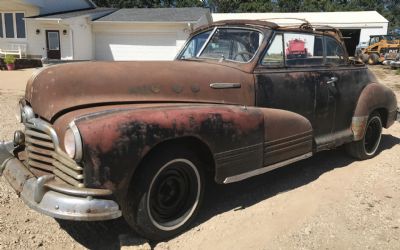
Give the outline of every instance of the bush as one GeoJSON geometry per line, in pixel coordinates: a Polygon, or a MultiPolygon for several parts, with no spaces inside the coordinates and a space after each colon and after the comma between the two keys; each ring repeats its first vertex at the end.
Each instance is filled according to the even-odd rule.
{"type": "Polygon", "coordinates": [[[6,55],[4,59],[5,64],[14,64],[16,59],[15,56],[11,55],[6,55]]]}

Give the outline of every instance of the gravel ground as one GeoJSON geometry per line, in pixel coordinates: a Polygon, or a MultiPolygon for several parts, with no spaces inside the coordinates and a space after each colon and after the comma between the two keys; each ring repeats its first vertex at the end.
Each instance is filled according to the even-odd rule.
{"type": "MultiPolygon", "coordinates": [[[[384,132],[381,151],[375,159],[359,162],[347,157],[342,149],[320,153],[312,158],[243,182],[229,185],[215,185],[208,188],[204,205],[199,218],[191,230],[167,242],[150,245],[156,249],[400,249],[400,124],[398,123],[384,132]]],[[[81,249],[90,248],[119,249],[121,245],[139,245],[145,243],[137,240],[123,220],[93,223],[72,222],[56,220],[37,213],[27,208],[2,177],[0,183],[0,249],[31,249],[35,248],[54,249],[81,249]]],[[[0,114],[3,119],[0,125],[0,139],[10,139],[13,131],[19,127],[14,118],[14,108],[19,97],[23,95],[23,85],[31,71],[0,72],[0,114]]],[[[371,67],[381,82],[393,88],[400,101],[400,75],[381,66],[371,67]]],[[[145,250],[149,245],[141,245],[145,250]]]]}

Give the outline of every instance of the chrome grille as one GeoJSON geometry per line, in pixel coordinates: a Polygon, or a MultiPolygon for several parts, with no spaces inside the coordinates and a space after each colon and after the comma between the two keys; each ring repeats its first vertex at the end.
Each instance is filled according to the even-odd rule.
{"type": "Polygon", "coordinates": [[[53,128],[46,122],[37,118],[33,118],[28,121],[24,122],[25,128],[25,148],[27,156],[27,163],[29,167],[54,174],[59,179],[71,185],[78,187],[84,187],[83,181],[84,179],[83,168],[67,155],[59,147],[59,140],[53,128]]]}

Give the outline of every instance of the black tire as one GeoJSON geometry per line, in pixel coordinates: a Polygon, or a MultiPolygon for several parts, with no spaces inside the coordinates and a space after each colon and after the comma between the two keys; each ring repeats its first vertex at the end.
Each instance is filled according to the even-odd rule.
{"type": "Polygon", "coordinates": [[[371,55],[370,53],[368,60],[368,64],[373,65],[375,65],[379,63],[379,55],[374,53],[372,53],[371,55]]]}
{"type": "Polygon", "coordinates": [[[173,148],[160,151],[151,155],[139,168],[134,176],[129,189],[125,204],[122,205],[122,211],[126,221],[137,233],[147,239],[157,241],[165,240],[182,232],[188,227],[196,216],[200,207],[202,200],[205,186],[203,168],[196,154],[184,149],[178,148],[173,148]]]}
{"type": "Polygon", "coordinates": [[[373,112],[369,117],[364,135],[362,140],[353,142],[346,145],[346,150],[350,156],[360,160],[364,160],[372,158],[376,155],[381,141],[382,133],[382,121],[380,116],[378,112],[373,112]]]}

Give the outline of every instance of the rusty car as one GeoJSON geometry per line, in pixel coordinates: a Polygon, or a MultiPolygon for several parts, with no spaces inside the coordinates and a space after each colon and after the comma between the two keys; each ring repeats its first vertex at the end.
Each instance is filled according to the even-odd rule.
{"type": "Polygon", "coordinates": [[[191,225],[202,203],[206,183],[210,180],[218,184],[227,184],[253,177],[310,157],[318,152],[344,146],[349,154],[359,160],[366,160],[376,155],[381,141],[382,128],[389,128],[399,117],[396,97],[392,90],[380,84],[364,63],[350,60],[339,31],[329,27],[313,27],[308,22],[301,25],[280,26],[272,22],[256,20],[232,20],[217,22],[195,29],[173,62],[80,62],[47,67],[35,73],[27,83],[25,95],[18,105],[16,115],[25,128],[14,132],[14,141],[2,143],[0,147],[1,173],[28,206],[39,212],[59,219],[82,221],[97,221],[114,219],[122,216],[139,235],[152,240],[162,240],[183,232],[191,225]],[[294,40],[304,41],[307,57],[293,57],[286,54],[288,43],[294,40]]]}

